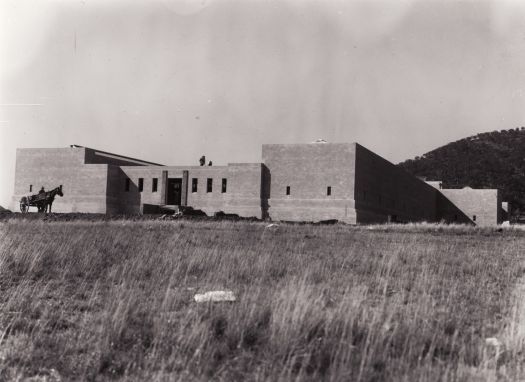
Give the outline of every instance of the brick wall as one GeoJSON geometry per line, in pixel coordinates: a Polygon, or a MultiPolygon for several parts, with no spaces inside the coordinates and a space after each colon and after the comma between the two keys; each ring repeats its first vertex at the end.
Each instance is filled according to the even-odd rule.
{"type": "MultiPolygon", "coordinates": [[[[494,189],[472,189],[467,187],[462,189],[444,189],[440,190],[445,197],[456,206],[461,212],[465,214],[468,219],[477,225],[486,226],[499,224],[502,220],[500,207],[501,203],[500,193],[494,189]]],[[[441,208],[438,212],[441,217],[448,221],[452,221],[456,220],[453,212],[446,208],[441,208]]]]}
{"type": "Polygon", "coordinates": [[[237,163],[224,166],[174,166],[142,165],[147,162],[106,153],[98,155],[96,150],[80,147],[49,149],[17,149],[15,185],[11,209],[18,212],[20,198],[25,195],[36,194],[42,185],[48,190],[63,184],[64,198],[56,197],[53,207],[54,212],[141,213],[144,204],[161,205],[166,203],[166,182],[168,178],[182,178],[186,172],[187,205],[211,215],[220,211],[247,217],[269,217],[275,220],[310,221],[336,219],[350,223],[385,222],[393,218],[398,221],[425,221],[472,222],[476,215],[476,225],[493,225],[502,222],[501,198],[497,190],[439,190],[412,176],[358,144],[326,144],[263,145],[262,152],[264,164],[237,163]],[[213,179],[212,192],[207,192],[207,178],[213,179]],[[197,192],[192,191],[192,178],[198,179],[197,192]],[[157,191],[152,191],[153,178],[157,178],[157,191]],[[226,192],[222,192],[222,179],[227,179],[226,192]],[[139,178],[143,178],[143,191],[138,190],[139,178]],[[129,191],[125,190],[127,177],[130,181],[129,191]],[[291,192],[287,196],[287,186],[291,192]]]}
{"type": "Polygon", "coordinates": [[[162,191],[162,181],[163,171],[167,171],[167,178],[183,178],[183,172],[188,171],[187,200],[187,205],[211,215],[220,211],[227,213],[232,213],[247,217],[262,217],[261,204],[261,180],[262,164],[231,164],[225,166],[122,166],[111,170],[109,193],[115,207],[111,211],[123,211],[119,213],[140,213],[142,204],[162,205],[166,203],[165,199],[166,195],[162,191]],[[157,193],[152,191],[153,178],[158,178],[158,183],[157,193]],[[197,192],[192,192],[192,178],[197,178],[197,192]],[[207,192],[207,178],[212,178],[212,192],[207,192]],[[143,177],[143,191],[139,193],[138,186],[138,179],[143,177]],[[130,190],[126,192],[125,187],[126,178],[130,178],[130,190]],[[222,179],[226,179],[226,192],[222,193],[222,179]]]}
{"type": "Polygon", "coordinates": [[[162,184],[162,173],[168,169],[164,166],[110,166],[110,170],[108,178],[108,213],[133,214],[137,214],[141,213],[143,204],[151,204],[158,205],[163,204],[161,182],[162,184]],[[157,190],[155,193],[152,189],[152,185],[154,177],[158,179],[157,190]],[[139,178],[143,178],[143,189],[140,193],[138,186],[139,178]],[[126,179],[129,178],[129,191],[126,191],[126,179]]]}
{"type": "MultiPolygon", "coordinates": [[[[104,164],[83,165],[85,154],[85,148],[60,148],[58,149],[17,149],[15,177],[15,185],[12,204],[13,211],[19,211],[19,201],[22,196],[37,193],[43,185],[46,190],[50,190],[62,184],[64,197],[56,197],[52,208],[53,212],[83,212],[106,213],[106,192],[108,169],[108,165],[104,164]],[[33,185],[33,192],[29,191],[29,185],[33,185]]],[[[29,211],[36,211],[36,207],[31,207],[29,211]]]]}
{"type": "Polygon", "coordinates": [[[270,184],[270,189],[268,203],[268,214],[273,220],[306,221],[317,221],[331,219],[336,219],[354,224],[356,218],[353,199],[354,188],[355,144],[343,143],[318,143],[316,144],[267,144],[262,146],[262,156],[264,164],[268,169],[267,180],[270,184]],[[290,186],[290,195],[286,195],[286,188],[290,186]],[[331,195],[327,195],[327,187],[331,187],[331,195]]]}

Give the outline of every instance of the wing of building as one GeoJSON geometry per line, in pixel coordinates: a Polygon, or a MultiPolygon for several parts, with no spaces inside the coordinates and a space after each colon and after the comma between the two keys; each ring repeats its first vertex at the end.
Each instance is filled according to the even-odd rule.
{"type": "Polygon", "coordinates": [[[503,211],[499,191],[494,189],[441,189],[441,182],[426,182],[411,175],[357,143],[327,143],[323,141],[310,144],[266,144],[262,146],[262,163],[231,163],[225,166],[167,166],[75,145],[66,148],[40,149],[17,149],[15,184],[13,206],[16,210],[21,197],[36,192],[42,187],[49,189],[63,185],[64,196],[55,200],[53,212],[79,212],[121,214],[145,213],[167,207],[188,206],[211,215],[220,211],[246,217],[269,218],[273,220],[298,221],[319,221],[333,219],[353,224],[367,223],[423,221],[432,222],[440,221],[489,225],[501,224],[503,211]]]}

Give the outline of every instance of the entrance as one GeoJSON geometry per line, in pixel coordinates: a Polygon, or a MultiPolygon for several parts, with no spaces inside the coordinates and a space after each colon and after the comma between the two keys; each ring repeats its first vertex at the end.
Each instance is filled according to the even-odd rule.
{"type": "Polygon", "coordinates": [[[182,187],[182,178],[168,178],[167,183],[167,196],[166,205],[181,205],[182,187]]]}

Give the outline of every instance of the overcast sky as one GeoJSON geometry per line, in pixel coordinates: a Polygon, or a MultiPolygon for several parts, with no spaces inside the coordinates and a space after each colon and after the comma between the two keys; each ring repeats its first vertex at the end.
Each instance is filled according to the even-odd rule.
{"type": "Polygon", "coordinates": [[[525,126],[525,1],[430,1],[414,0],[353,2],[329,0],[319,1],[161,1],[45,1],[3,0],[0,4],[0,205],[9,205],[13,190],[16,147],[63,147],[73,143],[166,164],[195,164],[203,153],[216,164],[261,161],[261,143],[308,143],[320,137],[330,142],[358,142],[395,163],[422,154],[438,146],[480,132],[525,126]]]}

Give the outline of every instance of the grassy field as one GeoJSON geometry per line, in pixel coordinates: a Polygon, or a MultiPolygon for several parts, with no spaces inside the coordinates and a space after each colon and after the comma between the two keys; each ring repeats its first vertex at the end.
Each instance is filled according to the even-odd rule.
{"type": "Polygon", "coordinates": [[[0,381],[32,377],[36,380],[243,380],[382,381],[515,380],[522,376],[521,364],[525,361],[522,349],[520,282],[524,273],[525,233],[518,230],[426,225],[358,227],[345,226],[285,225],[269,228],[260,222],[154,221],[48,222],[39,220],[8,219],[0,223],[0,381]],[[197,304],[192,300],[195,293],[219,289],[232,290],[239,300],[232,303],[197,304]],[[503,345],[494,347],[485,339],[495,337],[503,345]]]}

